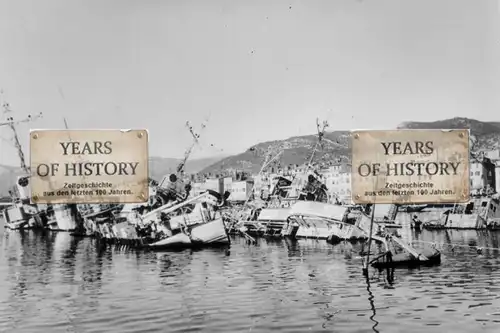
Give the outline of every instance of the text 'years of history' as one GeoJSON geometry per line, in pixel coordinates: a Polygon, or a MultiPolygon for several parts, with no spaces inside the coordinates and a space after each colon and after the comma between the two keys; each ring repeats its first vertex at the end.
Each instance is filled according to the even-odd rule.
{"type": "Polygon", "coordinates": [[[39,130],[30,132],[30,145],[32,178],[31,187],[32,202],[39,203],[142,203],[147,201],[149,196],[148,138],[147,131],[143,130],[39,130]]]}
{"type": "MultiPolygon", "coordinates": [[[[120,176],[127,175],[135,175],[139,162],[122,161],[118,162],[112,161],[107,162],[73,162],[65,163],[61,169],[61,163],[39,163],[36,168],[36,173],[39,177],[56,176],[57,173],[62,171],[65,176],[98,176],[105,175],[109,176],[116,175],[120,176]]],[[[112,153],[112,141],[107,141],[103,142],[97,141],[91,142],[59,142],[63,156],[71,155],[75,156],[88,155],[108,155],[112,153]]]]}

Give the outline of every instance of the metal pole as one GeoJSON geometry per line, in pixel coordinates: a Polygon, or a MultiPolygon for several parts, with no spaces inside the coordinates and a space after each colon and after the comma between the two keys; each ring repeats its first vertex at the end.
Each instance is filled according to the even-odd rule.
{"type": "MultiPolygon", "coordinates": [[[[267,157],[262,166],[257,176],[258,177],[260,177],[262,174],[265,168],[269,165],[284,152],[281,149],[273,158],[272,155],[267,155],[272,157],[271,158],[267,157]]],[[[251,196],[248,196],[245,201],[243,205],[244,208],[248,203],[250,200],[251,196]]],[[[255,179],[253,184],[252,185],[251,190],[253,193],[253,189],[255,188],[255,179]]]]}
{"type": "Polygon", "coordinates": [[[26,165],[23,151],[17,133],[16,129],[12,121],[9,125],[14,135],[14,140],[15,146],[18,152],[18,155],[20,159],[20,162],[22,170],[27,174],[29,174],[29,171],[27,166],[26,165]]]}
{"type": "Polygon", "coordinates": [[[368,242],[368,250],[367,252],[365,264],[363,269],[363,273],[366,277],[368,275],[369,261],[371,248],[372,236],[373,227],[374,219],[375,208],[375,204],[373,204],[372,207],[371,218],[369,235],[368,242]]]}

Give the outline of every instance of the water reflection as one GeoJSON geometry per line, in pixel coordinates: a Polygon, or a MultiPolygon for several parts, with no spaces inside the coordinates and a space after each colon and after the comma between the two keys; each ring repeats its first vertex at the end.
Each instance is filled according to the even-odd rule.
{"type": "Polygon", "coordinates": [[[416,247],[422,247],[431,245],[446,253],[474,252],[478,254],[495,257],[499,255],[500,248],[499,231],[479,230],[441,230],[427,231],[425,230],[418,233],[412,233],[411,237],[406,239],[416,247]]]}
{"type": "Polygon", "coordinates": [[[259,240],[257,246],[247,244],[245,240],[234,236],[230,253],[224,250],[183,251],[158,253],[107,247],[92,239],[74,238],[65,233],[41,232],[5,232],[0,238],[0,331],[31,332],[47,331],[110,332],[270,332],[318,332],[331,331],[354,332],[421,332],[424,326],[427,332],[462,331],[498,331],[500,323],[500,261],[498,233],[450,230],[413,232],[403,229],[404,236],[418,248],[435,244],[444,253],[441,266],[420,269],[370,270],[369,279],[362,275],[360,244],[341,244],[334,246],[317,240],[259,240]],[[483,247],[479,254],[475,247],[483,247]]]}
{"type": "Polygon", "coordinates": [[[366,289],[368,293],[368,299],[372,313],[370,317],[369,317],[372,322],[374,323],[372,327],[372,330],[377,333],[379,333],[379,331],[375,328],[379,325],[379,321],[375,320],[376,313],[376,309],[374,299],[375,298],[370,288],[370,279],[368,275],[365,275],[366,287],[366,289]]]}

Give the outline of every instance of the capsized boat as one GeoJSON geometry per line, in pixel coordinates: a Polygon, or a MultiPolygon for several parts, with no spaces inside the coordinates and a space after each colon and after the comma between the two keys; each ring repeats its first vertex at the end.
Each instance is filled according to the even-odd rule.
{"type": "Polygon", "coordinates": [[[379,258],[372,263],[372,266],[376,268],[384,268],[403,267],[426,266],[438,265],[441,261],[441,254],[439,250],[433,249],[424,249],[418,256],[414,256],[413,254],[405,252],[404,253],[392,254],[392,256],[383,256],[379,258]],[[424,256],[427,260],[422,260],[424,256]]]}
{"type": "Polygon", "coordinates": [[[212,221],[195,225],[172,236],[153,243],[146,246],[147,248],[156,249],[183,248],[188,248],[206,246],[222,246],[230,244],[230,240],[225,227],[222,217],[220,217],[212,221]]]}
{"type": "Polygon", "coordinates": [[[136,225],[137,232],[143,241],[144,246],[151,249],[187,248],[198,247],[207,247],[229,245],[230,241],[223,218],[218,209],[224,204],[226,197],[221,196],[209,190],[197,196],[177,204],[167,204],[158,208],[139,217],[133,221],[136,225]]]}
{"type": "Polygon", "coordinates": [[[2,218],[4,222],[4,227],[12,230],[16,230],[23,229],[28,226],[28,221],[20,204],[21,203],[12,203],[2,203],[2,218]]]}
{"type": "Polygon", "coordinates": [[[410,213],[420,212],[429,206],[427,204],[423,204],[417,205],[418,204],[413,204],[411,205],[407,205],[400,208],[400,210],[405,212],[410,213]]]}
{"type": "Polygon", "coordinates": [[[77,229],[78,224],[80,219],[76,205],[64,204],[54,204],[51,208],[53,213],[50,217],[47,223],[49,229],[57,231],[67,231],[71,232],[77,229]]]}
{"type": "Polygon", "coordinates": [[[332,234],[341,239],[359,238],[363,236],[362,230],[356,227],[353,220],[348,219],[348,207],[326,203],[310,201],[297,201],[289,211],[288,222],[285,228],[283,228],[283,236],[288,236],[296,238],[305,238],[328,239],[332,234]]]}
{"type": "Polygon", "coordinates": [[[469,202],[462,204],[457,204],[440,214],[440,216],[436,219],[425,221],[422,226],[425,229],[487,229],[489,222],[496,218],[500,218],[500,199],[495,197],[487,196],[481,196],[479,197],[473,197],[469,202]]]}
{"type": "MultiPolygon", "coordinates": [[[[319,175],[315,172],[306,171],[295,176],[290,180],[281,175],[274,179],[275,182],[273,190],[269,196],[263,195],[259,199],[246,203],[246,214],[235,214],[227,219],[234,221],[228,228],[232,231],[236,231],[244,235],[261,236],[278,236],[309,237],[307,230],[308,226],[303,223],[304,228],[299,228],[299,222],[295,224],[296,228],[289,228],[288,218],[291,212],[291,208],[298,203],[311,202],[326,203],[331,201],[326,186],[319,179],[319,175]],[[297,228],[301,230],[296,234],[297,228]],[[306,230],[305,234],[301,233],[306,230]]],[[[319,227],[324,229],[325,225],[319,227]]]]}
{"type": "Polygon", "coordinates": [[[4,227],[14,230],[25,229],[42,228],[45,222],[42,218],[42,214],[41,205],[30,204],[30,199],[31,195],[30,190],[30,176],[22,175],[18,176],[16,184],[9,191],[9,195],[12,201],[9,203],[2,203],[3,208],[2,213],[4,221],[4,227]]]}
{"type": "Polygon", "coordinates": [[[76,237],[83,237],[102,236],[106,235],[107,230],[105,226],[106,222],[114,222],[114,212],[122,209],[122,205],[110,204],[95,204],[91,205],[85,204],[81,204],[77,206],[79,221],[76,226],[76,229],[70,234],[76,237]]]}
{"type": "Polygon", "coordinates": [[[35,206],[27,205],[19,201],[17,201],[8,206],[2,210],[2,212],[4,223],[4,227],[13,230],[30,229],[38,227],[40,224],[40,220],[39,213],[35,206]]]}
{"type": "Polygon", "coordinates": [[[375,256],[369,263],[373,267],[381,269],[384,268],[404,267],[427,266],[439,265],[441,262],[441,255],[440,251],[434,248],[427,248],[420,250],[418,250],[407,244],[400,238],[391,235],[384,232],[381,236],[372,235],[372,240],[383,244],[384,248],[384,251],[375,256]]]}

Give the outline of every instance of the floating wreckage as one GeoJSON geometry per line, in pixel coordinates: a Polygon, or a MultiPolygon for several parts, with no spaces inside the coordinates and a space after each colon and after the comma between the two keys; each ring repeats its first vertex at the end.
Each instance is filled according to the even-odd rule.
{"type": "Polygon", "coordinates": [[[266,236],[280,237],[286,224],[292,207],[300,202],[310,202],[327,203],[329,200],[324,184],[321,183],[313,173],[304,173],[295,176],[293,180],[289,180],[283,177],[279,177],[272,191],[269,196],[247,203],[245,209],[239,212],[240,214],[233,214],[227,218],[232,221],[229,229],[233,232],[239,232],[243,230],[250,235],[255,236],[266,236]]]}
{"type": "Polygon", "coordinates": [[[146,245],[147,248],[154,249],[190,248],[194,248],[210,246],[225,246],[231,244],[222,219],[221,217],[212,221],[189,226],[188,228],[183,228],[181,232],[153,243],[146,245]]]}
{"type": "Polygon", "coordinates": [[[449,209],[444,210],[437,219],[430,219],[423,222],[422,227],[424,229],[472,229],[476,230],[485,229],[492,229],[490,230],[500,229],[500,198],[497,196],[480,196],[478,197],[473,197],[468,203],[452,205],[449,209]]]}
{"type": "Polygon", "coordinates": [[[372,239],[383,244],[384,250],[367,263],[373,267],[381,269],[386,268],[401,267],[424,266],[431,266],[440,264],[441,260],[441,255],[440,251],[434,248],[428,248],[418,251],[409,245],[404,243],[400,238],[387,234],[379,236],[372,235],[372,239]]]}
{"type": "Polygon", "coordinates": [[[171,188],[162,193],[156,192],[155,196],[165,196],[170,199],[167,203],[157,207],[157,202],[165,199],[152,199],[153,205],[124,205],[121,210],[112,207],[108,209],[84,216],[84,229],[83,236],[95,236],[106,243],[125,245],[135,248],[143,248],[157,250],[170,249],[209,247],[230,245],[230,240],[220,210],[226,203],[227,196],[222,196],[216,192],[209,190],[195,197],[187,199],[189,193],[183,193],[171,194],[175,190],[171,188]]]}
{"type": "Polygon", "coordinates": [[[50,230],[59,231],[73,231],[77,230],[78,226],[82,221],[78,210],[77,205],[65,204],[58,204],[56,205],[48,205],[47,211],[47,225],[50,230]]]}
{"type": "MultiPolygon", "coordinates": [[[[229,193],[220,194],[214,191],[209,190],[194,197],[190,198],[192,188],[189,181],[185,181],[183,169],[195,146],[199,141],[199,134],[195,133],[188,121],[187,125],[193,138],[193,142],[186,152],[184,158],[177,168],[176,173],[165,176],[159,184],[150,178],[148,202],[141,204],[126,204],[119,207],[110,207],[104,210],[101,204],[94,212],[84,215],[84,221],[81,236],[96,236],[105,243],[124,245],[131,247],[157,250],[214,246],[225,246],[231,244],[229,239],[220,209],[226,204],[229,193]]],[[[202,123],[202,129],[206,126],[202,123]]]]}
{"type": "Polygon", "coordinates": [[[145,245],[149,249],[157,249],[187,247],[218,246],[231,244],[221,213],[220,215],[219,208],[225,203],[224,199],[214,191],[207,191],[200,195],[173,206],[165,205],[154,210],[142,216],[138,216],[138,220],[139,232],[148,230],[151,225],[161,236],[160,240],[155,237],[151,242],[145,245]],[[181,213],[175,216],[176,211],[181,213]]]}
{"type": "MultiPolygon", "coordinates": [[[[376,205],[371,205],[371,218],[368,218],[367,212],[362,213],[356,225],[364,234],[368,236],[368,240],[363,246],[361,253],[363,256],[363,271],[366,276],[368,272],[368,265],[379,269],[401,267],[429,266],[441,264],[441,252],[434,248],[430,249],[425,249],[420,251],[405,242],[397,232],[386,224],[384,225],[385,220],[379,221],[374,220],[376,205]],[[375,240],[384,247],[377,246],[379,252],[370,260],[372,244],[375,240]],[[368,247],[367,252],[364,252],[364,247],[366,243],[368,247]]],[[[391,203],[389,211],[389,216],[395,219],[400,205],[391,203]]]]}
{"type": "Polygon", "coordinates": [[[17,152],[22,172],[22,175],[18,176],[15,185],[9,191],[9,195],[11,202],[0,204],[4,222],[4,227],[13,230],[43,228],[46,221],[44,217],[46,212],[46,207],[36,205],[30,203],[30,170],[25,160],[25,156],[19,138],[16,127],[17,124],[30,122],[42,117],[41,113],[32,117],[30,114],[27,118],[20,120],[16,120],[11,116],[12,112],[10,105],[6,102],[2,102],[3,114],[9,114],[5,122],[0,122],[0,127],[7,126],[12,131],[14,146],[17,152]]]}
{"type": "MultiPolygon", "coordinates": [[[[258,217],[261,222],[266,220],[268,225],[272,225],[272,221],[285,220],[284,225],[279,236],[287,238],[303,238],[324,239],[328,242],[334,244],[344,241],[362,241],[369,244],[374,241],[380,243],[382,247],[378,246],[380,253],[373,253],[374,257],[371,261],[367,255],[368,264],[376,268],[399,267],[404,266],[408,267],[422,265],[435,265],[441,262],[441,253],[436,249],[425,249],[420,251],[405,243],[398,233],[402,226],[395,223],[395,219],[399,205],[390,205],[388,214],[384,219],[376,220],[368,215],[371,208],[373,214],[374,206],[363,211],[357,207],[343,206],[321,202],[309,201],[297,201],[290,209],[263,209],[258,217]]],[[[243,230],[245,235],[250,223],[246,222],[243,230]]],[[[362,251],[362,255],[368,254],[362,251]]]]}

